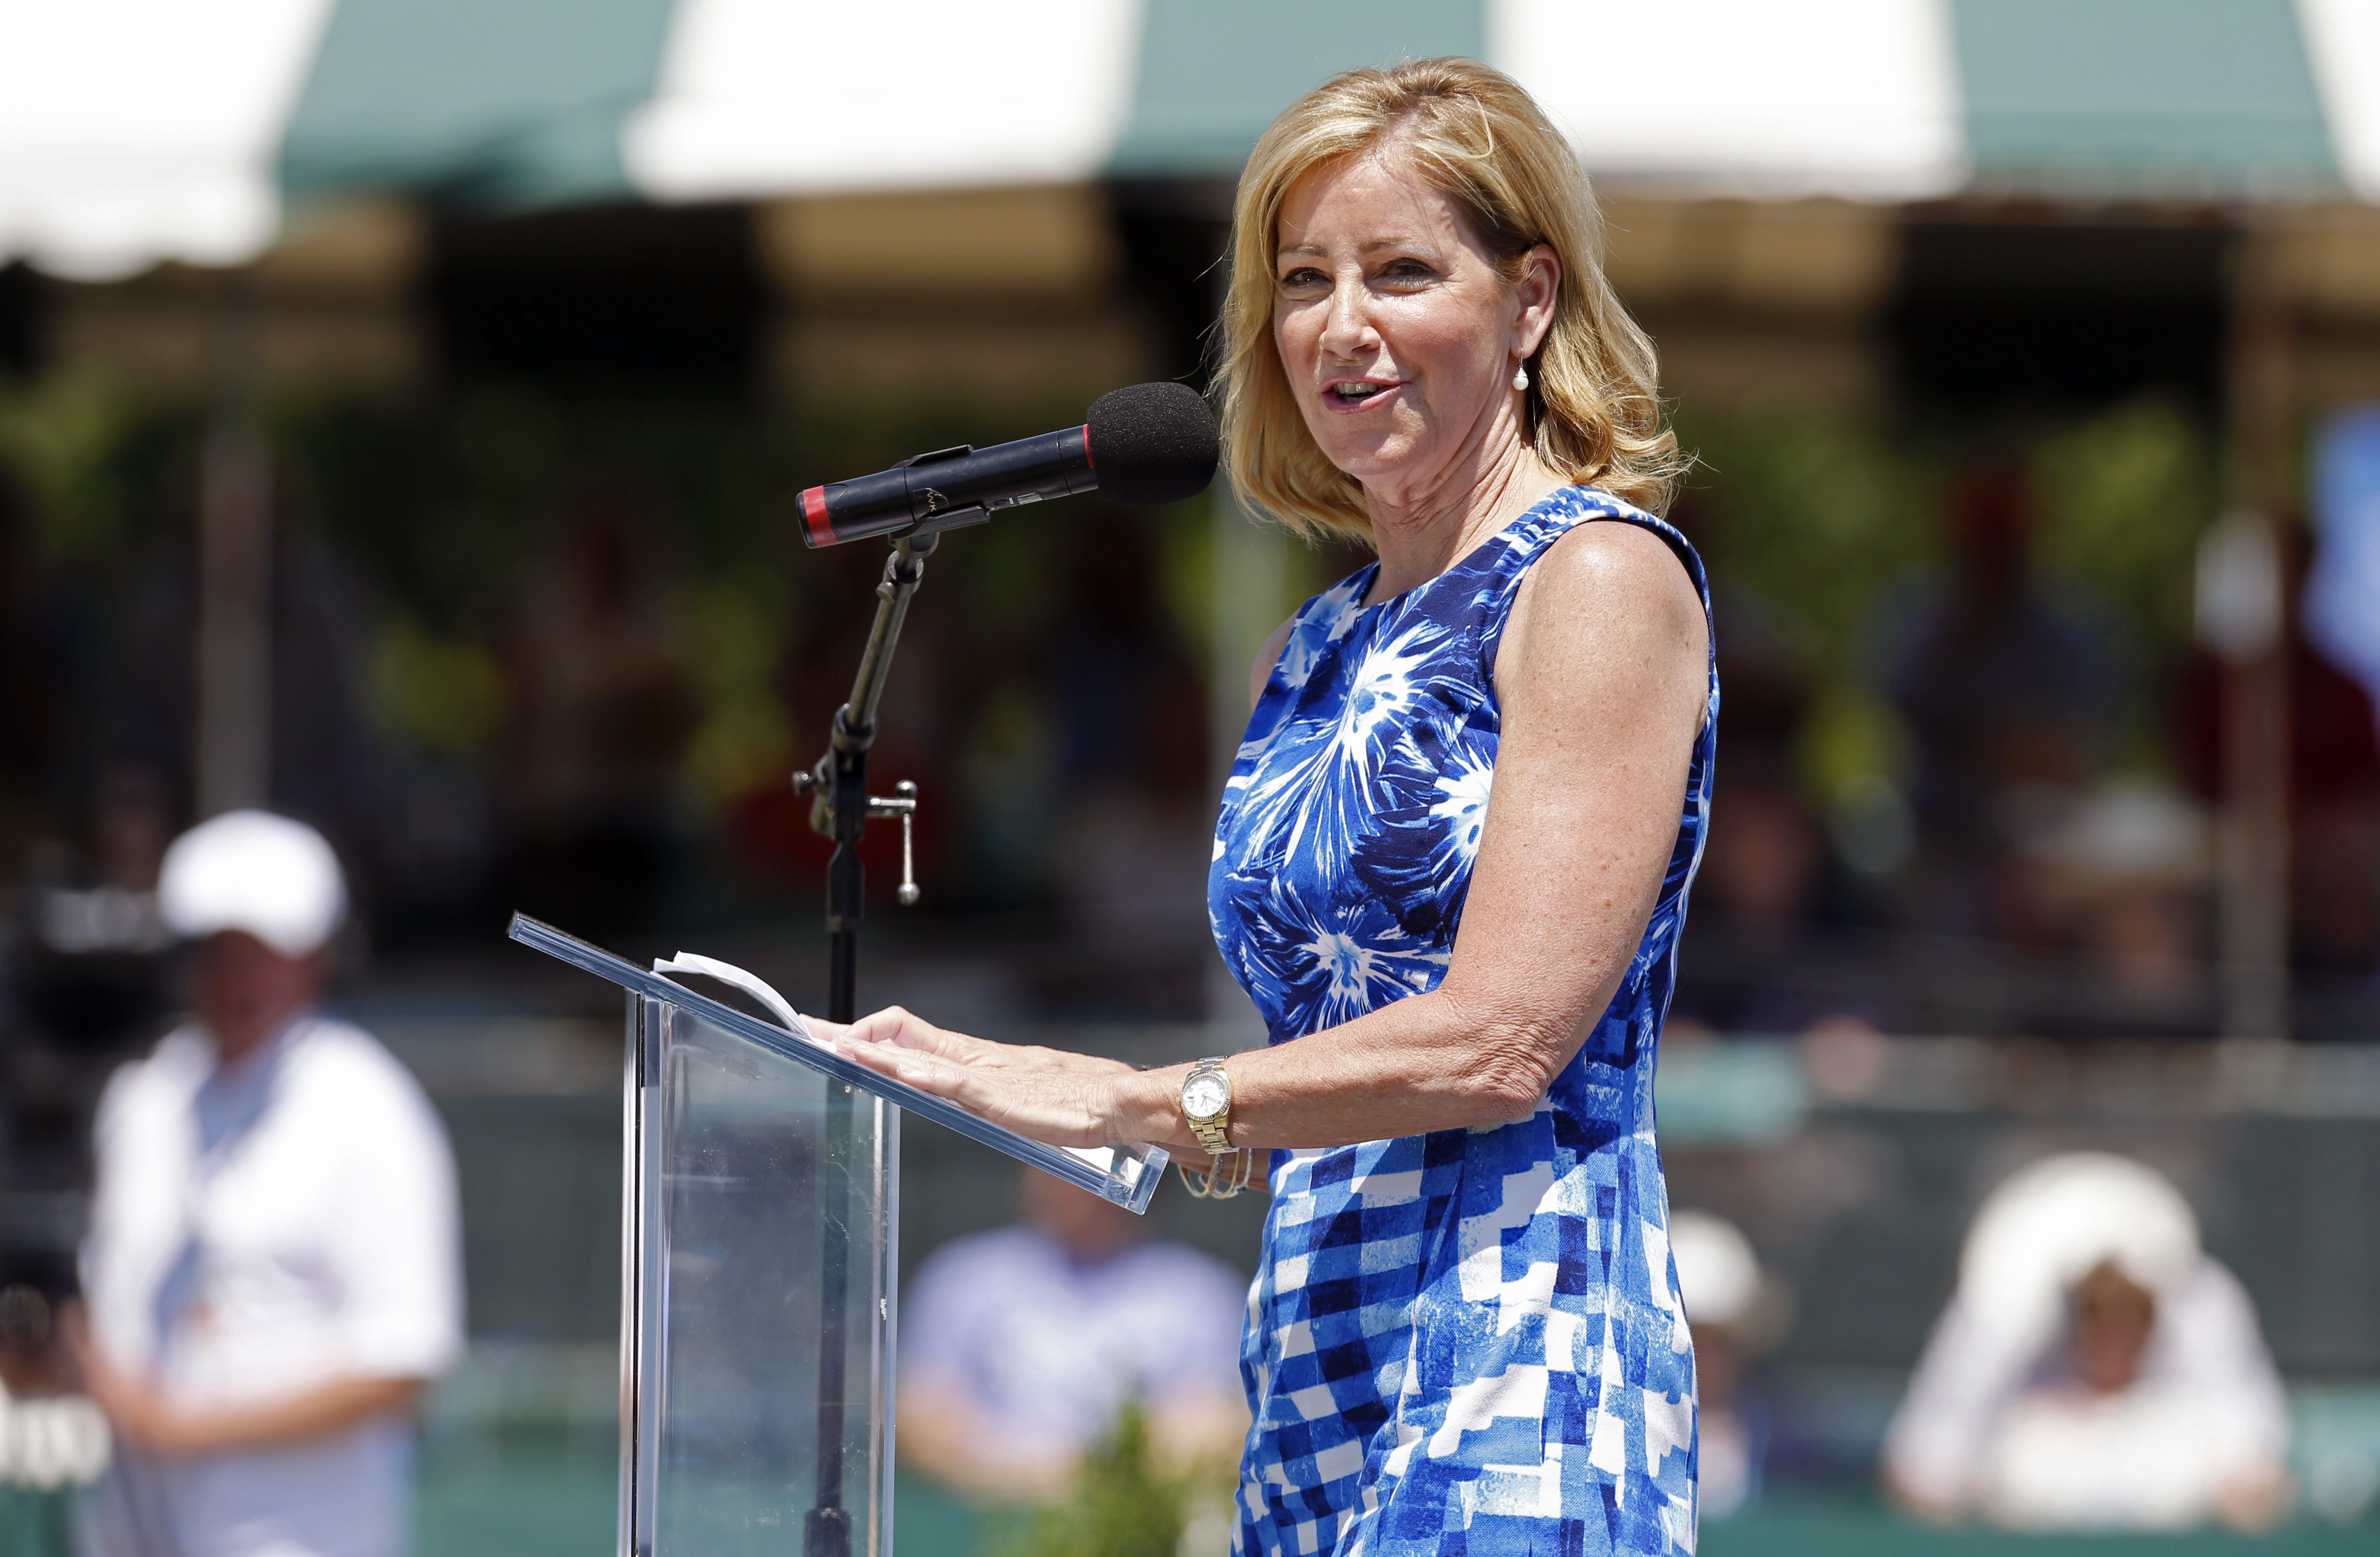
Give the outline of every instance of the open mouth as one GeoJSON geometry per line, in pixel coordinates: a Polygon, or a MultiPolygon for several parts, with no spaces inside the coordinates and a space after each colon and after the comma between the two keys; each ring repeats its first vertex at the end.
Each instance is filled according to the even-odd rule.
{"type": "Polygon", "coordinates": [[[1338,381],[1327,386],[1324,392],[1326,403],[1344,408],[1358,408],[1398,386],[1396,381],[1351,380],[1338,381]]]}

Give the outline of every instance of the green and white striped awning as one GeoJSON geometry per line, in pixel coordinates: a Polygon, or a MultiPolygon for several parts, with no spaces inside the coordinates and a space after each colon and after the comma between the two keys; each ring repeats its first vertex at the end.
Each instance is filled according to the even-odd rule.
{"type": "Polygon", "coordinates": [[[1566,127],[1588,169],[1607,180],[1671,193],[1904,200],[1969,193],[2216,201],[2380,198],[2380,0],[0,0],[0,252],[77,278],[123,275],[161,260],[238,263],[272,242],[289,200],[398,189],[514,209],[631,198],[677,203],[845,190],[1232,175],[1271,115],[1327,73],[1354,65],[1443,53],[1475,54],[1516,75],[1566,127]]]}

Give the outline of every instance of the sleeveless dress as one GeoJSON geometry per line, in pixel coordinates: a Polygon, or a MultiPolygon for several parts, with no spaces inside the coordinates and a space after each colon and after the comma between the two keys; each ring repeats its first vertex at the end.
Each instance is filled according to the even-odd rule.
{"type": "MultiPolygon", "coordinates": [[[[1526,1121],[1271,1156],[1271,1201],[1242,1351],[1254,1419],[1242,1467],[1237,1554],[1573,1554],[1692,1551],[1695,1535],[1695,1398],[1692,1350],[1666,1237],[1668,1206],[1654,1135],[1653,1070],[1709,795],[1718,692],[1714,664],[1665,881],[1637,954],[1593,1033],[1526,1121]]],[[[1604,519],[1645,526],[1674,549],[1710,609],[1701,561],[1676,529],[1596,489],[1570,486],[1545,499],[1435,580],[1366,609],[1376,563],[1304,605],[1254,713],[1223,796],[1209,880],[1209,915],[1221,953],[1280,1043],[1331,1028],[1439,983],[1445,973],[1489,800],[1501,718],[1491,668],[1526,567],[1573,525],[1604,519]]]]}

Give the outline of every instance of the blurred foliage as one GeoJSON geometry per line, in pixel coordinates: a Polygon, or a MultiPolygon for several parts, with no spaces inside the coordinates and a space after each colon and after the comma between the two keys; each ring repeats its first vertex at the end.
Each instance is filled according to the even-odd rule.
{"type": "MultiPolygon", "coordinates": [[[[1678,512],[1710,562],[1715,586],[1783,628],[1781,652],[1802,660],[1812,695],[1799,757],[1805,783],[1817,798],[1834,800],[1865,778],[1899,778],[1908,761],[1908,739],[1881,691],[1889,668],[1876,662],[1880,608],[1939,574],[1945,502],[1973,442],[1936,449],[1860,424],[1788,408],[1729,417],[1681,418],[1681,437],[1700,457],[1678,512]]],[[[2034,565],[2045,585],[2076,597],[2120,632],[2129,675],[2122,726],[2108,748],[2125,766],[2155,766],[2171,675],[2189,644],[2194,548],[2214,510],[2216,488],[2210,435],[2170,402],[2151,397],[2018,439],[2034,503],[2034,565]]]]}
{"type": "Polygon", "coordinates": [[[276,431],[298,511],[367,565],[382,590],[443,633],[490,634],[519,594],[527,569],[555,544],[560,525],[574,505],[606,503],[634,522],[671,576],[709,576],[783,552],[784,503],[793,488],[786,438],[764,417],[744,406],[677,397],[567,399],[523,387],[497,385],[474,389],[445,407],[342,404],[310,407],[284,418],[276,431]]]}
{"type": "Polygon", "coordinates": [[[2138,654],[2154,665],[2186,646],[2192,625],[2193,565],[2199,537],[2213,516],[2216,489],[2212,444],[2178,407],[2161,399],[2136,401],[2053,434],[2035,446],[2029,463],[2038,561],[2048,573],[2082,588],[2119,617],[2138,654]]]}
{"type": "Polygon", "coordinates": [[[1755,609],[1777,641],[1763,646],[1808,680],[1811,704],[1800,732],[1797,760],[1803,786],[1821,801],[1833,802],[1864,780],[1902,775],[1909,741],[1881,689],[1886,677],[1870,646],[1877,604],[1895,587],[1925,573],[1937,555],[1941,478],[1930,464],[1868,426],[1797,411],[1681,421],[1682,441],[1698,456],[1677,513],[1706,556],[1720,600],[1755,609]]]}
{"type": "Polygon", "coordinates": [[[505,712],[506,692],[503,670],[493,655],[474,642],[434,637],[408,615],[395,615],[383,625],[373,646],[370,659],[371,706],[386,730],[424,754],[465,759],[478,755],[500,725],[505,712]]]}
{"type": "Polygon", "coordinates": [[[1803,785],[1815,797],[1836,803],[1871,780],[1885,779],[1897,785],[1907,778],[1913,757],[1908,732],[1895,711],[1873,685],[1846,677],[1821,683],[1809,706],[1801,730],[1798,755],[1803,785]]]}
{"type": "MultiPolygon", "coordinates": [[[[1065,424],[1081,406],[1052,403],[889,409],[820,397],[798,407],[763,407],[738,394],[564,393],[518,384],[479,384],[440,401],[304,403],[279,407],[273,423],[284,522],[322,538],[371,588],[371,677],[385,726],[422,753],[465,759],[487,751],[504,717],[505,637],[531,575],[555,554],[575,511],[604,504],[641,534],[640,561],[675,593],[703,714],[684,769],[691,797],[713,804],[778,775],[822,711],[790,678],[856,633],[879,552],[864,545],[814,556],[803,549],[788,506],[798,489],[965,440],[986,444],[1065,424]]],[[[1810,790],[1826,800],[1905,767],[1907,741],[1880,689],[1878,609],[1939,571],[1942,505],[1965,446],[1931,447],[1855,419],[1784,407],[1681,418],[1681,437],[1701,458],[1678,508],[1738,623],[1751,603],[1772,626],[1776,659],[1798,664],[1810,697],[1799,763],[1810,790]]],[[[2168,680],[2188,644],[2193,548],[2214,508],[2214,467],[2206,432],[2171,404],[2148,399],[2014,440],[2034,481],[2038,563],[2046,579],[2085,597],[2125,632],[2132,673],[2123,761],[2155,753],[2168,680]]],[[[948,663],[963,687],[966,748],[986,800],[1027,789],[1047,718],[1009,684],[1065,602],[1080,554],[1120,523],[1150,527],[1162,605],[1185,641],[1206,644],[1217,621],[1212,510],[1205,501],[1142,515],[1072,504],[952,536],[929,586],[936,615],[970,646],[948,663]]],[[[62,372],[0,390],[0,462],[28,490],[46,557],[102,571],[187,547],[201,419],[147,404],[101,374],[62,372]]],[[[1359,556],[1291,548],[1269,621],[1362,561],[1359,556]]]]}
{"type": "MultiPolygon", "coordinates": [[[[856,653],[882,548],[860,544],[817,555],[803,548],[791,504],[801,487],[887,466],[907,455],[970,439],[985,444],[1063,424],[1080,406],[1005,405],[988,422],[979,407],[913,413],[829,404],[792,411],[683,394],[561,394],[531,386],[489,382],[442,404],[323,404],[295,409],[275,427],[292,509],[370,577],[390,626],[380,634],[376,682],[385,723],[419,749],[460,756],[482,750],[492,730],[471,664],[499,675],[526,589],[568,547],[570,527],[590,514],[631,533],[637,564],[671,596],[700,715],[682,768],[687,800],[706,811],[781,778],[808,737],[795,718],[816,722],[840,695],[789,684],[806,646],[856,653]]],[[[1040,512],[950,537],[928,587],[941,619],[961,621],[985,663],[1008,663],[1062,606],[1070,552],[1095,538],[1102,516],[1075,510],[1040,512]]],[[[973,661],[954,668],[962,679],[981,673],[973,661]]]]}
{"type": "Polygon", "coordinates": [[[2033,450],[2028,470],[2034,501],[2036,557],[2045,574],[2080,592],[2120,630],[2126,675],[2117,723],[2107,744],[2120,768],[2153,771],[2166,768],[2171,681],[2191,646],[2195,555],[2201,536],[2213,518],[2218,491],[2213,441],[2171,403],[2153,398],[2131,403],[2046,437],[2033,450]]]}
{"type": "MultiPolygon", "coordinates": [[[[1210,1466],[1178,1472],[1161,1467],[1153,1450],[1148,1416],[1137,1403],[1126,1404],[1108,1436],[1085,1454],[1072,1496],[1062,1503],[1041,1511],[1023,1531],[999,1550],[1002,1557],[1178,1557],[1186,1551],[1185,1531],[1215,1523],[1214,1511],[1228,1505],[1230,1478],[1210,1466]]],[[[1214,1549],[1228,1543],[1227,1530],[1214,1549]]]]}
{"type": "Polygon", "coordinates": [[[696,587],[688,618],[692,646],[691,667],[706,711],[686,756],[686,772],[698,803],[720,804],[782,777],[794,764],[792,718],[774,685],[785,651],[786,625],[783,585],[772,571],[755,565],[696,587]]]}
{"type": "MultiPolygon", "coordinates": [[[[1208,643],[1217,626],[1218,569],[1214,504],[1232,501],[1220,478],[1207,496],[1152,513],[1160,526],[1159,544],[1164,600],[1178,632],[1190,643],[1208,643]]],[[[1240,516],[1234,521],[1260,533],[1261,538],[1237,554],[1263,556],[1263,571],[1256,579],[1233,578],[1232,586],[1261,590],[1261,597],[1247,603],[1245,615],[1263,620],[1266,634],[1291,616],[1306,598],[1326,589],[1370,561],[1369,551],[1352,542],[1321,543],[1270,522],[1240,516]],[[1278,548],[1277,557],[1263,549],[1278,548]]]]}
{"type": "Polygon", "coordinates": [[[24,482],[39,518],[39,532],[45,552],[55,558],[91,561],[117,548],[134,488],[123,457],[139,421],[138,407],[112,379],[99,372],[57,372],[27,386],[0,385],[0,459],[24,482]]]}
{"type": "Polygon", "coordinates": [[[1681,420],[1682,441],[1698,456],[1682,506],[1695,528],[1717,581],[1758,599],[1794,629],[1817,674],[1828,678],[1852,670],[1876,601],[1888,587],[1926,568],[1935,559],[1941,478],[1932,465],[1864,424],[1799,412],[1781,411],[1732,418],[1681,420]]]}

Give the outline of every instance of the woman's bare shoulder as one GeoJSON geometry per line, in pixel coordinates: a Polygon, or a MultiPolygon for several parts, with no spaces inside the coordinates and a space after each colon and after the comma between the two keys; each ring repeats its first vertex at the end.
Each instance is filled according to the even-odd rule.
{"type": "Polygon", "coordinates": [[[1705,714],[1703,692],[1709,637],[1699,593],[1681,560],[1658,533],[1625,521],[1578,524],[1552,543],[1524,577],[1493,670],[1494,682],[1508,714],[1530,720],[1548,717],[1560,728],[1649,718],[1656,709],[1675,709],[1689,732],[1699,730],[1705,714]]]}
{"type": "Polygon", "coordinates": [[[1582,522],[1554,540],[1528,570],[1515,601],[1515,635],[1564,642],[1587,634],[1599,638],[1614,634],[1623,640],[1703,642],[1707,630],[1699,593],[1680,557],[1661,536],[1643,525],[1618,521],[1582,522]]]}

